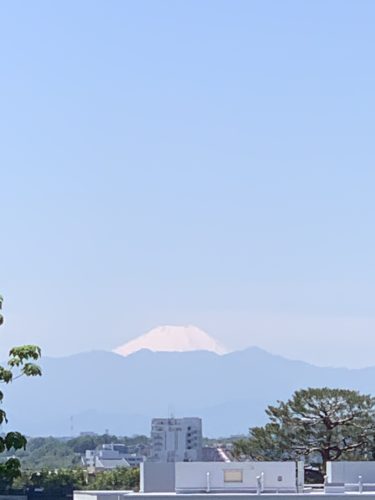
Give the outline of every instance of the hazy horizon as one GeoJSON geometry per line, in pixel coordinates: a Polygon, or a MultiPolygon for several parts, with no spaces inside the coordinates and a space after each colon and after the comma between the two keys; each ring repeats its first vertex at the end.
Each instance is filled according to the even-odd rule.
{"type": "MultiPolygon", "coordinates": [[[[263,350],[268,353],[276,356],[280,356],[286,359],[305,362],[318,367],[328,367],[358,369],[371,367],[375,367],[370,358],[370,362],[367,364],[363,362],[362,364],[356,363],[354,358],[357,352],[352,352],[352,357],[348,357],[345,362],[338,362],[339,357],[333,358],[330,353],[329,349],[336,349],[334,343],[338,340],[333,338],[328,342],[320,344],[322,349],[320,359],[313,356],[304,356],[303,352],[306,352],[306,346],[299,350],[298,348],[293,350],[289,346],[283,349],[278,345],[272,344],[268,344],[260,339],[259,343],[246,344],[233,348],[221,343],[219,345],[228,351],[214,354],[223,355],[231,354],[235,352],[254,348],[263,350]]],[[[125,356],[134,354],[136,351],[126,354],[122,354],[117,351],[121,346],[131,344],[135,342],[160,327],[168,326],[177,328],[191,326],[199,329],[198,325],[158,325],[158,326],[138,336],[127,339],[124,344],[115,346],[114,348],[104,348],[100,349],[90,348],[68,353],[51,355],[46,357],[55,358],[59,358],[73,355],[77,355],[95,351],[113,352],[113,353],[125,356]]],[[[168,352],[177,352],[181,349],[174,349],[175,341],[171,338],[170,346],[165,350],[161,345],[157,348],[142,347],[142,349],[149,349],[153,351],[168,352]]],[[[215,336],[209,335],[212,340],[218,340],[215,336]]],[[[202,350],[211,350],[203,347],[202,350]]],[[[358,345],[359,350],[361,345],[358,345]]],[[[204,333],[208,333],[203,330],[204,333]]]]}
{"type": "Polygon", "coordinates": [[[209,0],[205,2],[91,0],[55,2],[40,0],[36,2],[7,2],[0,7],[2,61],[0,72],[1,263],[0,292],[4,297],[5,323],[1,330],[1,356],[14,344],[37,343],[47,356],[60,356],[95,349],[111,350],[161,324],[196,325],[233,350],[254,345],[281,356],[327,366],[375,366],[375,269],[373,133],[375,112],[373,60],[375,3],[339,0],[306,2],[266,0],[261,2],[209,0]]]}

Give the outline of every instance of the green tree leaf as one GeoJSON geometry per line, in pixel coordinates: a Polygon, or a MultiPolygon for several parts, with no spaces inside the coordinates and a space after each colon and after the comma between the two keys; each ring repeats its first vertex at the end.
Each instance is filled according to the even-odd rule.
{"type": "MultiPolygon", "coordinates": [[[[39,359],[41,355],[41,351],[38,346],[30,345],[25,345],[12,348],[9,353],[9,358],[7,362],[7,367],[0,366],[0,382],[7,384],[22,376],[41,376],[41,370],[39,366],[30,361],[34,361],[39,359]]],[[[11,457],[4,462],[0,463],[0,489],[10,488],[14,480],[20,477],[20,462],[18,458],[11,457]]],[[[0,454],[10,450],[16,450],[25,449],[27,441],[25,436],[18,432],[8,432],[4,437],[0,436],[0,454]]],[[[0,424],[6,423],[7,419],[5,410],[0,409],[0,424]]],[[[0,390],[0,402],[2,402],[4,397],[3,393],[0,390]]],[[[2,295],[0,298],[0,309],[2,309],[3,301],[2,295]]],[[[3,317],[0,313],[0,326],[3,322],[3,317]]]]}

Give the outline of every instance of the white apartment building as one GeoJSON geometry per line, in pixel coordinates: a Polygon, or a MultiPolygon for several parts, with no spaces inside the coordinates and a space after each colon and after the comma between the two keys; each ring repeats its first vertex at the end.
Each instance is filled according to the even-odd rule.
{"type": "Polygon", "coordinates": [[[202,454],[202,419],[194,417],[187,418],[156,418],[152,419],[152,424],[151,435],[152,445],[151,460],[157,462],[188,462],[201,460],[202,454]]]}

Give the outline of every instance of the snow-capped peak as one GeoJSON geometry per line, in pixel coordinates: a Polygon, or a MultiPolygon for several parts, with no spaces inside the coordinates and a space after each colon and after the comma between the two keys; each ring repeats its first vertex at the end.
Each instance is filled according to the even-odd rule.
{"type": "Polygon", "coordinates": [[[182,352],[203,350],[213,352],[220,355],[229,352],[226,348],[205,332],[197,327],[193,326],[176,326],[166,325],[155,328],[143,335],[128,342],[113,351],[117,353],[126,356],[142,349],[147,349],[153,351],[182,352]]]}

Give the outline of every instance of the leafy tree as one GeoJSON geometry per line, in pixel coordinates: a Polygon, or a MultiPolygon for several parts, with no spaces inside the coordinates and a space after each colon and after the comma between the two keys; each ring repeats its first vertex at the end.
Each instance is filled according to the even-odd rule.
{"type": "Polygon", "coordinates": [[[20,463],[18,459],[11,457],[4,462],[0,464],[0,490],[5,491],[12,487],[13,483],[15,479],[21,476],[20,463]]]}
{"type": "Polygon", "coordinates": [[[255,427],[250,429],[248,439],[239,440],[235,444],[235,454],[239,457],[249,457],[253,459],[270,460],[281,460],[294,459],[304,456],[313,461],[317,456],[324,470],[328,461],[360,456],[366,458],[368,450],[372,448],[375,434],[375,399],[368,395],[363,395],[356,391],[350,390],[323,388],[307,388],[309,389],[296,391],[287,402],[278,402],[278,406],[269,406],[265,411],[271,421],[263,427],[255,427]]]}
{"type": "Polygon", "coordinates": [[[28,473],[24,472],[20,477],[15,480],[14,485],[17,489],[29,490],[41,490],[48,495],[60,496],[71,495],[74,489],[82,489],[86,484],[85,472],[81,469],[62,469],[53,470],[49,469],[43,469],[37,472],[28,473]]]}
{"type": "Polygon", "coordinates": [[[46,495],[60,497],[72,494],[73,490],[83,490],[81,489],[94,490],[99,489],[103,490],[122,489],[139,491],[139,469],[133,469],[119,468],[114,470],[99,472],[94,475],[89,477],[84,469],[78,468],[64,468],[52,470],[48,468],[33,472],[24,472],[14,480],[13,487],[18,490],[29,491],[33,491],[37,490],[41,491],[46,495]]]}
{"type": "Polygon", "coordinates": [[[109,443],[113,443],[124,444],[130,446],[143,444],[148,445],[150,442],[150,438],[142,435],[130,437],[120,437],[113,435],[103,434],[105,435],[85,435],[76,437],[72,439],[67,442],[68,446],[72,448],[76,453],[84,453],[88,449],[95,449],[104,444],[109,443]]]}
{"type": "Polygon", "coordinates": [[[119,468],[109,471],[105,471],[97,473],[93,482],[91,482],[87,489],[98,490],[118,490],[122,489],[127,490],[139,490],[140,477],[138,468],[119,468]]]}
{"type": "Polygon", "coordinates": [[[276,423],[268,423],[263,427],[254,427],[249,430],[249,438],[242,438],[234,442],[234,448],[233,453],[236,458],[245,458],[249,457],[256,460],[274,461],[295,459],[298,458],[298,454],[290,447],[290,443],[283,437],[281,430],[280,425],[276,423]]]}
{"type": "Polygon", "coordinates": [[[22,469],[38,471],[42,469],[57,469],[61,468],[65,469],[69,469],[78,465],[79,466],[81,462],[80,456],[73,451],[68,445],[67,442],[51,437],[43,438],[39,437],[29,439],[28,441],[26,450],[20,450],[14,453],[15,457],[20,459],[22,469]]]}
{"type": "MultiPolygon", "coordinates": [[[[41,375],[40,367],[33,362],[40,358],[41,352],[39,347],[32,345],[25,345],[23,346],[15,347],[10,350],[8,360],[5,366],[0,365],[0,382],[7,384],[20,377],[25,376],[37,376],[41,375]]],[[[10,487],[14,479],[20,475],[20,461],[16,458],[8,458],[6,461],[0,464],[0,487],[3,489],[10,487]]],[[[26,446],[26,437],[20,433],[11,431],[0,437],[0,454],[12,450],[24,449],[26,446]]],[[[8,422],[5,410],[0,408],[0,425],[8,422]]],[[[2,403],[5,395],[0,390],[0,403],[2,403]]],[[[5,321],[0,312],[0,326],[5,321]]],[[[3,299],[0,295],[0,310],[2,309],[3,299]]]]}
{"type": "Polygon", "coordinates": [[[86,449],[95,449],[106,443],[120,443],[134,448],[135,451],[141,454],[148,451],[150,439],[145,436],[122,437],[105,435],[96,435],[92,436],[80,436],[66,441],[52,437],[38,437],[28,439],[26,450],[22,449],[16,451],[12,450],[4,452],[4,456],[19,458],[22,469],[33,471],[38,471],[46,469],[73,469],[82,465],[81,460],[81,456],[85,453],[86,449]]]}

